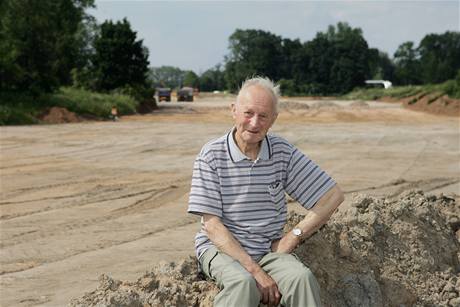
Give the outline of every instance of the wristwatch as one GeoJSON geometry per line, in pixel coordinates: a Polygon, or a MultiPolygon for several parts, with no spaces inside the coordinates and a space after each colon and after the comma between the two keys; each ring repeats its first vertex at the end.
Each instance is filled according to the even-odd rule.
{"type": "Polygon", "coordinates": [[[292,234],[295,236],[300,238],[300,237],[302,234],[302,230],[299,228],[293,228],[292,230],[292,234]]]}

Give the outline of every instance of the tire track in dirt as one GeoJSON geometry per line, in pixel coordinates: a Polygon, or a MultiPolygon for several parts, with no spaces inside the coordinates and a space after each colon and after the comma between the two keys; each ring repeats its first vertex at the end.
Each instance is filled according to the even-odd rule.
{"type": "MultiPolygon", "coordinates": [[[[113,195],[115,192],[124,190],[131,191],[142,188],[139,183],[135,183],[128,185],[123,185],[117,184],[114,186],[103,186],[99,185],[88,191],[80,192],[65,196],[46,197],[37,199],[13,202],[1,202],[0,205],[12,205],[53,200],[69,199],[86,196],[86,199],[81,201],[77,200],[73,202],[64,204],[58,204],[54,206],[50,205],[46,207],[26,212],[20,212],[13,214],[6,214],[0,215],[0,221],[29,216],[36,214],[75,207],[81,207],[97,203],[129,198],[135,197],[140,195],[149,194],[147,198],[155,196],[153,194],[167,190],[173,187],[178,187],[182,185],[189,185],[190,178],[188,177],[181,178],[171,181],[161,183],[144,181],[150,186],[156,186],[155,188],[134,192],[130,192],[126,194],[116,195],[108,198],[106,194],[113,195]],[[94,195],[93,199],[87,199],[94,195]],[[102,187],[104,191],[100,191],[102,187]],[[133,185],[137,188],[132,188],[133,185]]],[[[57,186],[61,187],[67,185],[67,184],[52,185],[48,185],[53,187],[57,186]]]]}
{"type": "Polygon", "coordinates": [[[188,217],[179,221],[175,222],[173,226],[169,227],[161,227],[155,228],[151,231],[142,234],[132,238],[126,240],[122,240],[115,242],[110,242],[113,244],[101,244],[94,248],[90,248],[74,253],[67,255],[63,257],[57,257],[51,261],[45,261],[38,263],[29,265],[28,267],[9,270],[4,270],[3,267],[0,271],[0,276],[7,277],[15,273],[22,272],[36,268],[45,264],[49,264],[59,262],[83,254],[101,250],[114,247],[144,239],[150,236],[156,235],[162,232],[166,231],[191,224],[196,223],[196,218],[192,217],[188,217]]]}
{"type": "MultiPolygon", "coordinates": [[[[3,240],[0,244],[0,248],[10,247],[37,239],[42,239],[52,237],[56,234],[62,235],[62,233],[102,223],[132,214],[136,214],[148,210],[158,208],[185,195],[189,190],[189,185],[184,184],[182,185],[173,185],[168,187],[124,195],[123,196],[109,199],[104,199],[103,201],[119,200],[125,198],[130,198],[141,195],[147,194],[147,196],[128,205],[127,206],[110,211],[106,214],[94,218],[84,219],[79,219],[72,222],[61,223],[37,230],[38,231],[31,231],[16,235],[8,240],[3,240]]],[[[102,201],[98,201],[96,202],[92,202],[91,204],[97,203],[102,201]]],[[[91,203],[85,203],[82,205],[87,205],[91,203]]]]}
{"type": "Polygon", "coordinates": [[[389,193],[385,193],[386,197],[393,198],[399,196],[405,192],[409,190],[419,189],[425,191],[423,192],[428,192],[455,184],[460,182],[460,178],[432,178],[432,179],[412,181],[408,181],[401,179],[394,180],[388,183],[383,184],[379,186],[374,186],[358,189],[345,191],[346,194],[356,193],[360,193],[372,191],[377,191],[382,189],[394,187],[395,191],[389,193]]]}

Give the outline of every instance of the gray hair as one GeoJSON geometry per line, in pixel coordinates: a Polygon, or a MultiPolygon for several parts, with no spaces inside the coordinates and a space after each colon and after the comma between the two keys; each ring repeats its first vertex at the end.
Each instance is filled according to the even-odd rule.
{"type": "Polygon", "coordinates": [[[247,79],[243,82],[241,87],[238,93],[236,101],[238,102],[242,93],[248,88],[252,86],[259,86],[261,87],[270,93],[273,99],[272,99],[274,106],[275,113],[278,113],[278,103],[280,95],[280,87],[279,85],[274,83],[273,81],[266,77],[259,76],[255,76],[247,79]]]}

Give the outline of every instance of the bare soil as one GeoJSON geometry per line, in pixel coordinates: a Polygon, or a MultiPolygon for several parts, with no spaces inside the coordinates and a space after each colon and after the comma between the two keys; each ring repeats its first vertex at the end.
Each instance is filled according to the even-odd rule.
{"type": "Polygon", "coordinates": [[[49,124],[74,123],[79,122],[83,120],[77,115],[73,112],[69,111],[65,108],[59,107],[52,107],[48,109],[44,112],[44,113],[40,115],[38,119],[43,122],[49,124]]]}
{"type": "MultiPolygon", "coordinates": [[[[424,195],[421,191],[407,193],[397,199],[362,196],[354,199],[350,209],[334,215],[329,223],[295,250],[297,255],[315,274],[322,290],[322,301],[325,306],[345,306],[349,307],[366,306],[378,307],[389,306],[457,306],[460,302],[460,279],[457,273],[460,269],[460,245],[454,234],[460,220],[460,209],[451,198],[424,195]],[[446,212],[455,213],[455,218],[445,216],[446,212]]],[[[99,286],[93,291],[71,301],[71,306],[192,306],[213,307],[213,298],[218,291],[217,287],[198,276],[196,263],[191,257],[177,264],[171,262],[157,266],[134,282],[126,282],[115,280],[106,275],[101,275],[99,286]]],[[[289,216],[286,232],[304,217],[294,213],[289,216]]]]}
{"type": "MultiPolygon", "coordinates": [[[[234,97],[203,97],[192,103],[159,103],[159,109],[151,114],[123,117],[117,122],[85,122],[69,124],[13,127],[0,127],[1,173],[0,228],[1,232],[0,261],[0,306],[61,306],[97,288],[99,275],[106,274],[106,280],[123,280],[135,283],[138,278],[162,261],[181,261],[193,254],[193,238],[199,227],[198,218],[186,214],[191,172],[195,156],[206,142],[227,132],[233,126],[228,107],[234,97]]],[[[353,214],[353,195],[360,194],[396,199],[405,195],[407,190],[420,189],[424,196],[445,194],[458,202],[460,194],[460,119],[417,112],[403,108],[401,104],[369,101],[361,108],[352,101],[326,100],[339,107],[311,107],[319,101],[290,97],[290,108],[283,108],[272,132],[286,138],[315,160],[337,180],[347,195],[339,214],[353,214]]],[[[436,236],[427,243],[450,250],[445,241],[435,242],[436,236]]],[[[290,210],[301,214],[303,210],[294,203],[289,203],[290,210]]],[[[443,269],[429,268],[433,274],[448,274],[443,269]]],[[[371,202],[376,208],[386,203],[378,200],[371,202]]],[[[374,237],[361,235],[372,244],[374,237]]],[[[369,275],[379,283],[380,275],[369,275]]],[[[336,276],[332,280],[339,284],[343,280],[336,276]]],[[[362,254],[359,248],[354,257],[360,258],[362,254]]],[[[409,292],[417,298],[421,292],[409,292]]],[[[145,287],[152,287],[147,279],[145,287]]],[[[335,244],[332,238],[327,244],[335,244]]],[[[313,239],[306,244],[315,244],[313,239]]]]}

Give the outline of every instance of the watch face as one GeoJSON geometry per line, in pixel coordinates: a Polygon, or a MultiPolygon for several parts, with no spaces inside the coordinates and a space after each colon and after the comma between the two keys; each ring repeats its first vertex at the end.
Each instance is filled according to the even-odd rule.
{"type": "Polygon", "coordinates": [[[301,234],[301,230],[298,228],[294,228],[293,230],[293,234],[296,236],[300,236],[301,234]]]}

